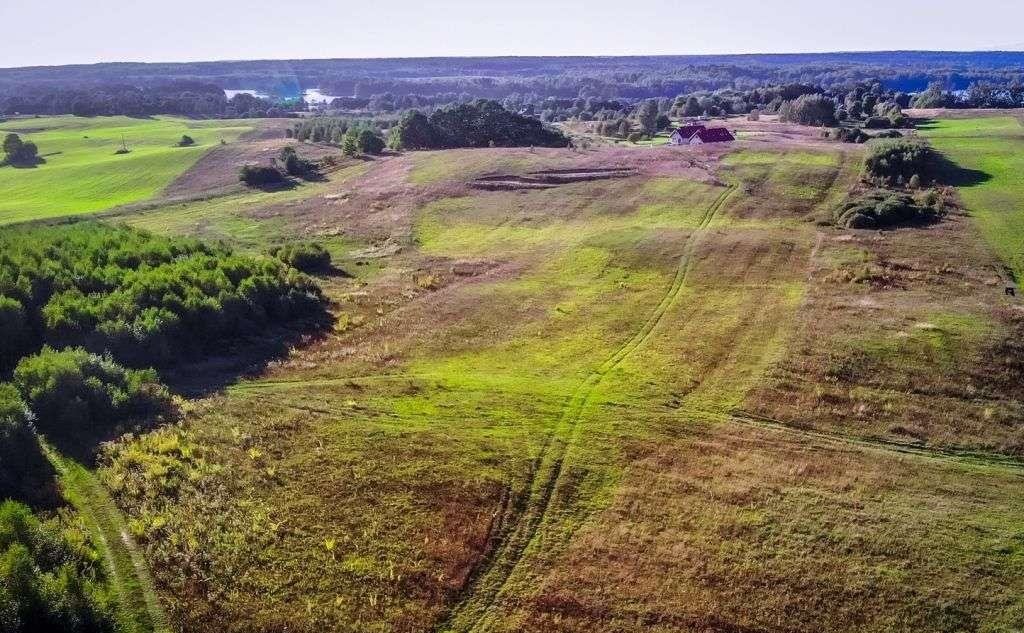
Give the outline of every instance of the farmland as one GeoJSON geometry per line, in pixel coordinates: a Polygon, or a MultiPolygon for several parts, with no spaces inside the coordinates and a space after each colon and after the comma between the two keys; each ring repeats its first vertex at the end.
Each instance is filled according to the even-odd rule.
{"type": "Polygon", "coordinates": [[[153,159],[156,170],[79,204],[98,167],[92,157],[50,184],[62,154],[35,170],[0,170],[0,179],[27,178],[0,213],[9,222],[102,210],[101,219],[165,234],[224,241],[253,254],[286,239],[317,239],[333,254],[336,271],[317,276],[329,302],[332,328],[305,336],[269,362],[236,367],[221,357],[165,376],[181,397],[181,420],[122,438],[104,448],[93,474],[116,504],[148,567],[141,604],[154,586],[171,628],[193,631],[1012,631],[1024,626],[1024,444],[1021,349],[1024,313],[998,282],[1003,261],[1021,275],[1016,255],[1024,237],[1016,159],[1022,129],[1014,118],[934,120],[922,131],[962,169],[983,172],[958,189],[964,206],[936,225],[882,232],[840,229],[820,223],[858,180],[863,148],[823,141],[817,132],[767,121],[738,123],[740,141],[730,146],[445,150],[342,161],[324,180],[273,193],[213,188],[212,172],[230,179],[238,156],[277,151],[286,140],[247,138],[241,123],[58,119],[51,130],[32,134],[44,155],[65,138],[67,157],[82,156],[82,136],[116,138],[128,128],[137,148],[123,160],[153,159]],[[180,134],[195,132],[197,149],[171,147],[180,134]],[[219,156],[219,137],[240,146],[219,156]]]}
{"type": "Polygon", "coordinates": [[[32,169],[0,169],[0,188],[5,192],[0,207],[0,225],[40,218],[90,213],[146,199],[159,192],[212,148],[237,139],[253,127],[245,121],[188,121],[167,117],[146,118],[112,117],[88,118],[58,117],[20,119],[0,123],[0,134],[15,133],[35,142],[45,163],[32,169]],[[184,134],[192,136],[196,143],[188,147],[176,147],[184,134]],[[122,138],[131,151],[122,155],[114,154],[122,145],[122,138]]]}

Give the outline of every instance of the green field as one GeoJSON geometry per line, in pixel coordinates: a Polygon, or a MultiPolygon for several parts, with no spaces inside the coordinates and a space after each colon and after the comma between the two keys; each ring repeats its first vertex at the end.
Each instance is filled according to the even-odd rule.
{"type": "Polygon", "coordinates": [[[46,162],[31,169],[0,168],[0,225],[43,218],[90,213],[146,199],[158,193],[176,177],[193,165],[206,151],[224,141],[231,142],[253,127],[246,121],[193,121],[169,117],[142,118],[116,117],[56,117],[14,120],[0,123],[0,134],[15,133],[35,143],[46,162]],[[196,145],[182,148],[174,146],[185,133],[195,139],[196,145]],[[123,137],[131,151],[124,155],[115,155],[123,137]]]}
{"type": "MultiPolygon", "coordinates": [[[[254,191],[128,207],[109,217],[159,233],[223,240],[250,252],[285,239],[320,240],[332,251],[336,270],[319,277],[334,317],[334,328],[304,338],[265,366],[245,364],[243,379],[224,358],[186,370],[181,422],[127,436],[105,446],[95,473],[58,458],[66,493],[98,536],[131,535],[106,553],[141,628],[214,631],[530,633],[1007,632],[1024,628],[1024,444],[1020,308],[987,281],[1000,256],[1012,261],[1020,242],[1019,130],[1013,120],[939,121],[925,131],[962,167],[990,175],[960,190],[981,231],[958,216],[934,226],[883,232],[844,230],[819,224],[858,182],[862,150],[820,141],[744,142],[721,148],[556,150],[492,149],[414,152],[345,164],[322,181],[272,193],[254,191]],[[479,176],[543,171],[597,173],[595,178],[543,188],[478,189],[479,176]],[[626,167],[627,177],[600,177],[626,167]]],[[[159,119],[139,125],[184,126],[181,121],[159,119]]]]}
{"type": "Polygon", "coordinates": [[[972,119],[940,119],[928,125],[924,133],[937,149],[945,153],[962,167],[980,171],[982,175],[978,183],[960,187],[960,193],[967,208],[975,218],[986,239],[1011,268],[1018,280],[1024,279],[1024,127],[1019,119],[1010,117],[993,117],[972,119]]]}

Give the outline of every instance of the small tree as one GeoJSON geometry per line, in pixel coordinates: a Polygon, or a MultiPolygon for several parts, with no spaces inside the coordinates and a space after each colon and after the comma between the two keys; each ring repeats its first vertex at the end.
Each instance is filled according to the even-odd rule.
{"type": "Polygon", "coordinates": [[[3,143],[3,150],[5,154],[4,164],[16,166],[32,166],[42,162],[38,155],[38,150],[36,145],[30,141],[22,141],[19,135],[12,133],[6,136],[3,143]]]}
{"type": "Polygon", "coordinates": [[[187,147],[191,146],[195,144],[195,140],[188,135],[182,135],[182,136],[178,144],[179,147],[187,147]]]}
{"type": "Polygon", "coordinates": [[[363,128],[359,133],[357,142],[359,151],[364,154],[377,155],[381,153],[385,147],[385,142],[375,131],[368,128],[363,128]]]}
{"type": "Polygon", "coordinates": [[[350,129],[346,133],[342,141],[342,152],[347,156],[353,157],[358,155],[359,151],[358,133],[354,129],[350,129]]]}

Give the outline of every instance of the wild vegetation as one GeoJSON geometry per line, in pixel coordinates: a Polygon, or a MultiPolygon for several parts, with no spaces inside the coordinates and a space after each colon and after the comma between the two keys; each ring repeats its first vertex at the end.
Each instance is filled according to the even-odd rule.
{"type": "Polygon", "coordinates": [[[517,147],[528,146],[551,147],[564,147],[568,139],[559,132],[545,127],[536,119],[511,112],[494,100],[478,100],[473,102],[436,110],[429,117],[414,111],[403,117],[393,129],[389,140],[393,149],[427,149],[473,147],[517,147]]]}
{"type": "Polygon", "coordinates": [[[3,144],[4,160],[0,162],[0,167],[4,166],[25,167],[34,167],[43,160],[38,156],[38,148],[32,141],[23,141],[18,134],[11,133],[6,135],[3,144]]]}
{"type": "Polygon", "coordinates": [[[267,326],[313,315],[320,305],[319,289],[311,280],[276,260],[237,254],[226,246],[158,237],[135,229],[86,223],[61,226],[0,231],[0,296],[7,297],[8,313],[21,314],[23,339],[9,345],[11,350],[37,349],[44,344],[60,347],[80,345],[94,352],[110,352],[116,359],[130,366],[165,365],[223,348],[230,341],[262,331],[267,326]]]}

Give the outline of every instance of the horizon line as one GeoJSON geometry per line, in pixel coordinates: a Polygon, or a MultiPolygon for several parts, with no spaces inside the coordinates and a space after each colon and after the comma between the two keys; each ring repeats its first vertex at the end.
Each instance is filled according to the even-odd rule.
{"type": "Polygon", "coordinates": [[[1024,44],[1019,49],[1007,48],[981,49],[888,49],[854,50],[724,53],[676,53],[589,55],[574,54],[498,55],[443,55],[376,57],[298,57],[276,58],[236,58],[148,61],[128,60],[26,65],[20,66],[0,66],[0,70],[20,70],[115,65],[173,65],[270,62],[286,63],[290,62],[371,61],[442,60],[505,59],[631,59],[656,58],[767,57],[843,55],[925,53],[942,54],[1024,54],[1024,44]]]}

